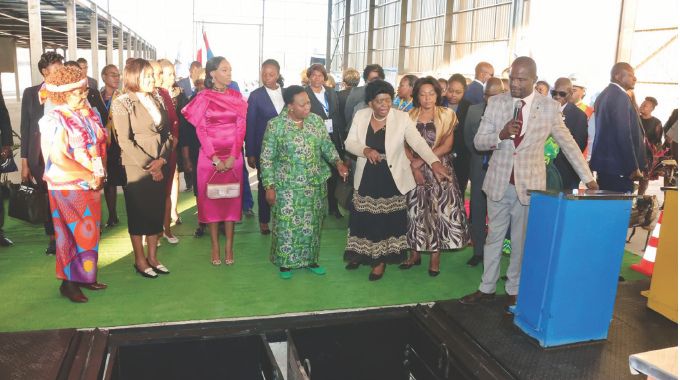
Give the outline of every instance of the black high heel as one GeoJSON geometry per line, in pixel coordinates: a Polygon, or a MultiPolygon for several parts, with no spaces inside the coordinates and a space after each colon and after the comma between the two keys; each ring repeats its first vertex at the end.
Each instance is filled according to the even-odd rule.
{"type": "Polygon", "coordinates": [[[412,266],[417,265],[421,265],[421,257],[418,258],[418,259],[411,263],[406,262],[399,265],[399,269],[405,269],[403,270],[410,269],[412,266]]]}
{"type": "Polygon", "coordinates": [[[158,274],[150,267],[143,271],[139,269],[136,265],[137,264],[133,264],[133,267],[137,273],[146,278],[149,278],[154,279],[158,278],[158,274]]]}

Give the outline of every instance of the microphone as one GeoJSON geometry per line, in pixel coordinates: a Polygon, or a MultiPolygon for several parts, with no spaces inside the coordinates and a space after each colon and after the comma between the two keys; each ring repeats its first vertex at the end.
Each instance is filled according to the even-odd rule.
{"type": "MultiPolygon", "coordinates": [[[[522,102],[518,100],[514,103],[513,118],[514,121],[518,121],[518,117],[520,112],[521,112],[522,106],[522,102]]],[[[515,137],[514,133],[513,135],[510,136],[513,140],[515,137]]]]}

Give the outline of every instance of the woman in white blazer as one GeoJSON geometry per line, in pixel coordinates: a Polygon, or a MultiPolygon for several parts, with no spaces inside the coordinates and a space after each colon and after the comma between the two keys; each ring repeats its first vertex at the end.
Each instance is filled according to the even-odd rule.
{"type": "Polygon", "coordinates": [[[407,209],[406,194],[416,186],[409,161],[405,153],[405,143],[423,159],[432,169],[438,180],[451,180],[451,175],[416,129],[415,124],[406,113],[391,108],[395,90],[388,82],[377,80],[368,84],[365,89],[365,100],[369,107],[357,112],[353,119],[345,145],[347,151],[357,156],[357,162],[354,178],[354,186],[355,190],[350,209],[349,233],[344,258],[348,262],[347,269],[356,269],[361,264],[370,264],[373,268],[368,279],[373,281],[381,279],[387,263],[400,263],[405,260],[409,246],[406,239],[407,225],[407,209]]]}

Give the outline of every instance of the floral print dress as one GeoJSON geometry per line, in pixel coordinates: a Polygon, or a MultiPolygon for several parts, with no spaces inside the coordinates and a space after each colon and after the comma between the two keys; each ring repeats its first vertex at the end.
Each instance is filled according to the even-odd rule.
{"type": "Polygon", "coordinates": [[[300,268],[316,264],[319,256],[322,223],[327,211],[327,198],[326,180],[332,175],[329,166],[340,159],[321,118],[314,114],[310,114],[299,128],[287,115],[285,107],[280,115],[270,120],[263,138],[262,152],[260,157],[261,175],[264,188],[273,187],[276,192],[276,202],[272,209],[273,228],[272,233],[271,262],[279,267],[300,268]]]}

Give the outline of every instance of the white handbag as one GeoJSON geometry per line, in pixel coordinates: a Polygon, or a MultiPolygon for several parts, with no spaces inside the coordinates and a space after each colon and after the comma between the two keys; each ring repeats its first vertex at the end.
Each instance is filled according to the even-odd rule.
{"type": "MultiPolygon", "coordinates": [[[[216,184],[210,183],[214,177],[217,173],[216,169],[208,181],[206,191],[206,195],[208,199],[213,199],[236,198],[240,196],[241,192],[241,186],[239,182],[232,183],[216,184]]],[[[230,172],[234,173],[231,169],[230,172]]]]}

